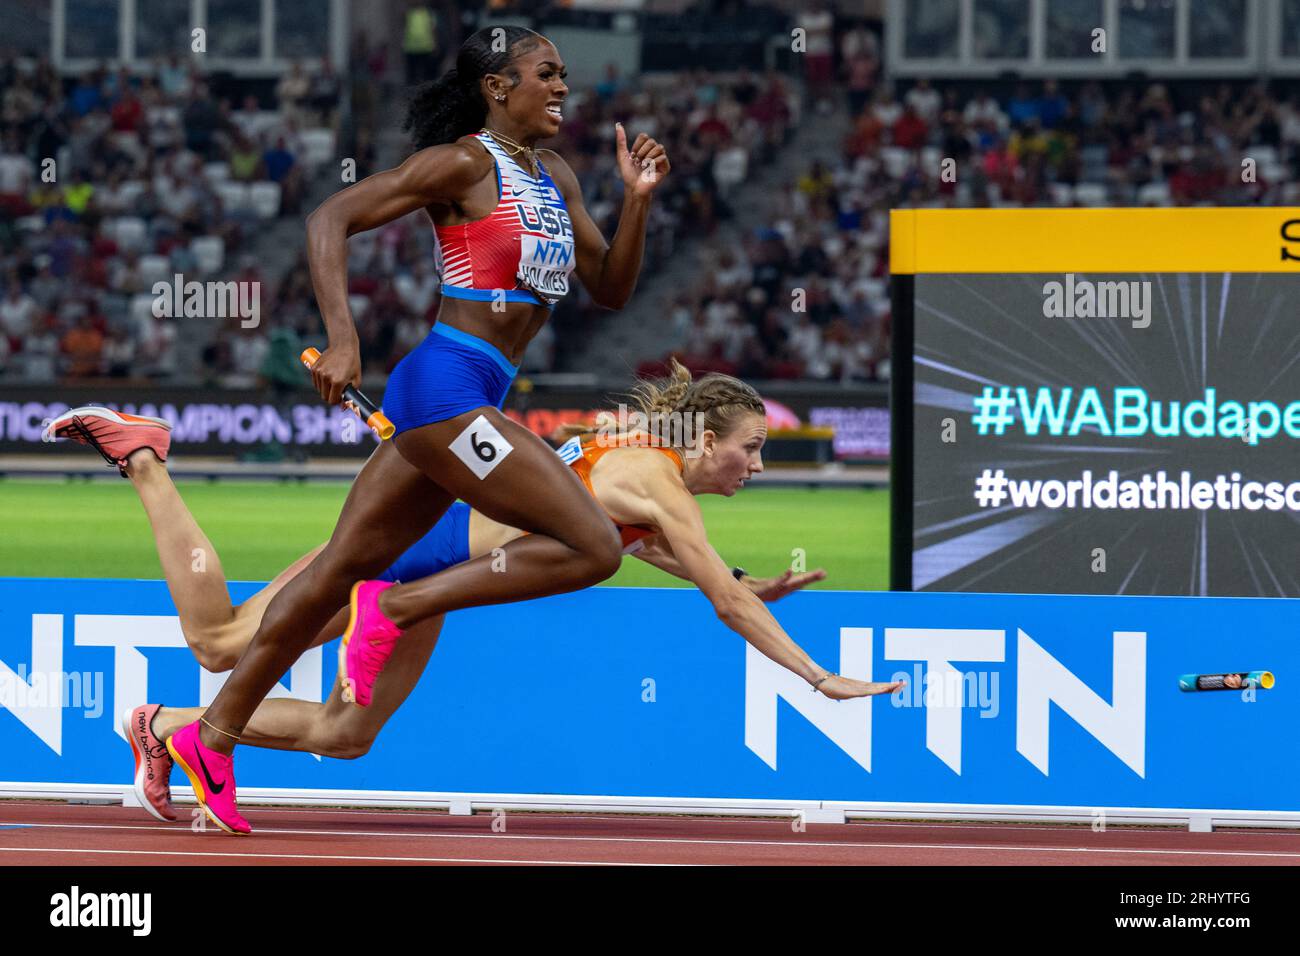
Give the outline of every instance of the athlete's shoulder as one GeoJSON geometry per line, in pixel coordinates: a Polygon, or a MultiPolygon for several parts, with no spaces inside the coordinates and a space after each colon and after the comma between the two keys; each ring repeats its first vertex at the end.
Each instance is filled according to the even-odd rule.
{"type": "Polygon", "coordinates": [[[493,157],[471,136],[465,136],[455,142],[430,146],[416,152],[409,157],[404,165],[415,168],[419,175],[433,179],[445,184],[471,185],[489,173],[494,165],[493,157]]]}
{"type": "Polygon", "coordinates": [[[610,463],[611,471],[616,470],[641,486],[667,483],[675,485],[683,484],[679,459],[671,449],[641,445],[630,445],[612,448],[603,458],[610,463]]]}
{"type": "Polygon", "coordinates": [[[551,175],[566,200],[581,199],[580,187],[576,176],[567,162],[559,153],[551,149],[538,149],[537,154],[542,163],[551,175]]]}

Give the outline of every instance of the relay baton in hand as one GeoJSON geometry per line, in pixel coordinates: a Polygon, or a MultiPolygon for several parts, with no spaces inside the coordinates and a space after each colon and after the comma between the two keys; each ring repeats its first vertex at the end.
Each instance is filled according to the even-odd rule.
{"type": "MultiPolygon", "coordinates": [[[[395,431],[395,427],[387,418],[379,407],[352,385],[347,385],[343,392],[344,400],[343,405],[355,413],[383,440],[391,438],[395,431]]],[[[321,352],[312,346],[303,351],[300,357],[306,368],[311,369],[321,357],[321,352]]]]}

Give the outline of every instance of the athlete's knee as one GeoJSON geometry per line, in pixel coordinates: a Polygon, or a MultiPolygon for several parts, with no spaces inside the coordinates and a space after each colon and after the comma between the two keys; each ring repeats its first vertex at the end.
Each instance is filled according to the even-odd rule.
{"type": "Polygon", "coordinates": [[[350,726],[345,722],[326,721],[317,734],[313,752],[336,759],[357,759],[367,754],[373,744],[376,733],[365,727],[350,726]]]}
{"type": "Polygon", "coordinates": [[[353,760],[365,756],[369,751],[372,741],[360,741],[356,742],[342,741],[327,741],[320,746],[312,748],[314,753],[334,759],[347,760],[353,760]]]}
{"type": "Polygon", "coordinates": [[[342,589],[345,594],[357,580],[372,578],[382,571],[387,565],[382,562],[378,562],[370,555],[350,552],[346,549],[331,545],[321,552],[313,564],[314,587],[318,590],[335,590],[342,589]]]}
{"type": "Polygon", "coordinates": [[[616,573],[620,566],[622,554],[622,546],[619,534],[611,522],[604,521],[585,537],[578,547],[584,566],[594,582],[602,581],[616,573]]]}
{"type": "Polygon", "coordinates": [[[221,628],[188,624],[182,620],[182,631],[187,643],[200,666],[212,673],[219,673],[232,670],[238,661],[239,653],[227,640],[223,640],[224,633],[221,628]]]}

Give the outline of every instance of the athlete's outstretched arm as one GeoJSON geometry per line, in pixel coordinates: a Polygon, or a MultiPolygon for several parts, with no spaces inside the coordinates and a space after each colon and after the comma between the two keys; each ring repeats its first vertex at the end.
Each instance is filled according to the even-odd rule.
{"type": "MultiPolygon", "coordinates": [[[[807,572],[798,572],[788,569],[780,575],[766,578],[755,577],[747,574],[739,579],[741,584],[748,588],[764,602],[771,603],[826,577],[825,570],[820,568],[807,572]]],[[[690,577],[674,554],[662,535],[657,535],[649,539],[642,549],[633,553],[635,557],[674,576],[689,581],[690,577]]]]}
{"type": "Polygon", "coordinates": [[[624,186],[623,204],[613,242],[609,246],[584,206],[580,185],[575,175],[565,160],[552,150],[540,150],[543,162],[551,172],[568,208],[574,234],[577,275],[596,304],[612,309],[621,309],[632,296],[641,267],[651,193],[671,169],[664,147],[642,132],[628,148],[624,129],[620,123],[616,128],[616,144],[618,167],[624,186]]]}
{"type": "Polygon", "coordinates": [[[902,683],[863,682],[831,674],[817,664],[780,626],[761,600],[751,591],[734,578],[729,568],[709,543],[699,506],[668,459],[659,455],[618,490],[602,490],[600,500],[615,519],[624,519],[624,512],[639,510],[660,532],[688,576],[708,598],[720,620],[766,656],[814,685],[828,697],[842,699],[894,692],[902,683]]]}
{"type": "Polygon", "coordinates": [[[332,406],[340,403],[345,385],[359,385],[360,365],[358,338],[347,295],[347,238],[374,228],[431,205],[448,203],[465,193],[482,174],[482,163],[487,154],[476,156],[467,146],[448,144],[430,147],[413,154],[397,168],[375,174],[331,196],[306,219],[308,260],[314,289],[330,345],[311,371],[313,381],[323,398],[332,406]]]}

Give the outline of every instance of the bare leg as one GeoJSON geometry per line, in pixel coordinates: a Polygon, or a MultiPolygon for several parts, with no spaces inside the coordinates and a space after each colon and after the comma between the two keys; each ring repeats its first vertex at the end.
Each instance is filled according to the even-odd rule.
{"type": "Polygon", "coordinates": [[[399,584],[380,595],[380,609],[399,627],[407,628],[422,618],[470,607],[524,600],[581,589],[599,583],[619,570],[621,545],[612,523],[564,463],[538,437],[492,408],[483,413],[513,446],[510,458],[503,462],[495,481],[480,481],[450,455],[436,430],[447,422],[423,427],[397,437],[402,454],[427,473],[446,473],[444,487],[472,505],[475,511],[501,525],[533,532],[503,545],[503,563],[488,553],[415,582],[399,584]]]}
{"type": "MultiPolygon", "coordinates": [[[[410,694],[423,672],[437,641],[444,619],[440,617],[423,621],[406,634],[375,684],[373,703],[365,709],[343,702],[338,680],[324,703],[284,698],[263,700],[245,729],[240,743],[265,748],[307,752],[339,759],[353,759],[365,754],[386,722],[410,694]]],[[[154,719],[153,731],[163,739],[202,716],[204,708],[161,708],[154,719]]],[[[339,632],[346,623],[346,608],[331,623],[337,623],[339,632]]]]}
{"type": "Polygon", "coordinates": [[[303,556],[248,601],[233,607],[219,556],[185,504],[165,467],[149,449],[142,449],[131,456],[126,470],[150,521],[159,559],[188,644],[201,665],[214,673],[231,669],[251,639],[267,605],[284,584],[308,565],[323,545],[303,556]]]}
{"type": "Polygon", "coordinates": [[[325,549],[268,604],[256,634],[230,677],[206,712],[199,736],[204,745],[223,754],[232,752],[234,739],[209,727],[240,735],[277,680],[346,601],[353,582],[377,575],[431,528],[451,504],[453,497],[405,460],[391,442],[384,442],[372,455],[356,479],[343,507],[339,523],[325,549]]]}
{"type": "Polygon", "coordinates": [[[420,617],[435,616],[455,609],[577,590],[605,579],[616,571],[621,559],[619,538],[613,524],[546,443],[493,408],[481,408],[447,420],[411,430],[380,446],[356,478],[329,543],[316,559],[272,601],[250,646],[206,713],[198,733],[203,746],[227,755],[274,683],[306,646],[303,634],[314,635],[344,601],[355,580],[374,577],[426,532],[457,496],[490,517],[534,533],[530,538],[510,544],[508,574],[496,573],[491,561],[476,559],[426,580],[420,617]],[[509,441],[512,449],[479,478],[450,447],[481,415],[509,441]],[[459,569],[455,582],[439,580],[459,569]]]}

